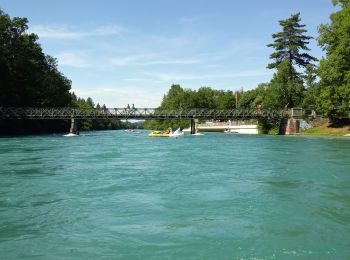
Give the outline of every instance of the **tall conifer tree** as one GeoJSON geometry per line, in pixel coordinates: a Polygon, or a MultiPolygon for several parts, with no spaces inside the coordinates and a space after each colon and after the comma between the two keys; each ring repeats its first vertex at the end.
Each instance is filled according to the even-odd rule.
{"type": "Polygon", "coordinates": [[[287,58],[291,64],[295,64],[301,67],[305,67],[313,62],[318,60],[316,58],[303,51],[307,51],[311,50],[306,46],[309,44],[309,40],[314,37],[304,35],[308,31],[304,29],[305,25],[300,24],[300,13],[296,13],[298,14],[293,14],[289,19],[278,21],[282,27],[283,31],[272,35],[274,43],[266,45],[275,49],[275,52],[270,55],[270,58],[275,61],[267,66],[269,69],[278,68],[279,64],[287,58]]]}

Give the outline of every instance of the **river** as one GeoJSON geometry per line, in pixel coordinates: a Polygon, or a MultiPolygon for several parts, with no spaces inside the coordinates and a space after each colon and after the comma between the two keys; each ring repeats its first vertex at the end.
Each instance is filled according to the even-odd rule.
{"type": "Polygon", "coordinates": [[[147,137],[147,132],[129,133],[122,131],[83,132],[79,137],[66,138],[59,135],[53,135],[7,138],[0,138],[0,259],[26,258],[31,259],[280,259],[289,257],[343,259],[350,257],[350,138],[312,138],[289,136],[252,136],[209,133],[202,136],[186,136],[176,139],[147,137]]]}

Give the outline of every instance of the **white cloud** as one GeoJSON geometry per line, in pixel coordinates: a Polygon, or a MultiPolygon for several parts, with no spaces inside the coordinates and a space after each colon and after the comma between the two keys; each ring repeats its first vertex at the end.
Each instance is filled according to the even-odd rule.
{"type": "Polygon", "coordinates": [[[70,52],[63,52],[65,53],[60,53],[56,55],[58,62],[59,65],[67,66],[79,68],[86,68],[90,66],[86,59],[82,56],[78,54],[70,52]]]}
{"type": "Polygon", "coordinates": [[[84,32],[75,31],[71,28],[65,25],[54,25],[50,26],[42,25],[34,25],[30,27],[29,31],[36,34],[41,38],[45,38],[66,39],[78,39],[85,36],[84,32]]]}
{"type": "Polygon", "coordinates": [[[207,76],[205,75],[198,75],[180,74],[175,74],[161,73],[151,74],[159,80],[163,81],[164,82],[169,82],[181,80],[198,80],[207,78],[207,76]]]}
{"type": "Polygon", "coordinates": [[[92,31],[92,35],[118,35],[122,33],[122,32],[129,31],[125,28],[120,26],[114,25],[109,25],[107,26],[102,26],[95,29],[93,33],[92,31]]]}
{"type": "Polygon", "coordinates": [[[205,14],[207,15],[202,15],[188,16],[184,16],[179,18],[178,21],[179,24],[182,24],[186,26],[199,22],[208,21],[215,19],[217,17],[213,14],[205,14]]]}
{"type": "Polygon", "coordinates": [[[172,59],[156,60],[152,60],[144,63],[144,65],[186,65],[197,64],[201,63],[201,60],[197,59],[187,59],[183,58],[185,59],[176,59],[170,60],[172,59]]]}
{"type": "Polygon", "coordinates": [[[161,57],[158,55],[148,54],[144,54],[108,59],[99,58],[101,62],[90,63],[91,56],[87,60],[86,55],[82,55],[79,51],[65,51],[54,55],[58,58],[59,65],[61,65],[80,68],[84,68],[88,67],[101,69],[102,68],[108,68],[109,65],[118,66],[141,66],[182,65],[189,65],[198,64],[202,63],[202,60],[194,58],[178,58],[170,59],[161,57]]]}
{"type": "Polygon", "coordinates": [[[134,56],[131,56],[115,58],[112,58],[110,61],[111,64],[117,66],[124,66],[135,65],[139,64],[142,59],[144,59],[145,56],[143,55],[138,55],[134,56]]]}
{"type": "Polygon", "coordinates": [[[123,57],[115,58],[111,59],[110,63],[113,65],[118,66],[142,66],[163,65],[185,65],[198,64],[202,62],[200,59],[182,58],[176,58],[172,59],[157,57],[157,55],[149,54],[145,54],[143,55],[139,55],[123,57]]]}
{"type": "MultiPolygon", "coordinates": [[[[79,97],[92,97],[95,102],[104,103],[110,107],[123,107],[133,103],[138,107],[154,107],[158,106],[171,83],[178,83],[187,87],[193,86],[194,88],[210,84],[216,87],[221,84],[224,88],[233,84],[242,85],[254,85],[260,76],[272,75],[270,70],[247,70],[253,66],[246,66],[248,55],[239,55],[242,53],[254,51],[255,42],[249,40],[221,41],[212,48],[203,49],[207,43],[201,36],[183,33],[169,35],[163,34],[148,34],[138,31],[132,31],[116,25],[110,25],[92,28],[89,30],[67,25],[37,25],[30,29],[43,38],[55,39],[55,41],[44,41],[44,45],[56,42],[54,50],[58,59],[58,63],[64,73],[68,75],[73,82],[73,89],[79,97]],[[110,36],[123,34],[123,37],[109,37],[103,38],[98,36],[110,36]],[[70,68],[80,68],[81,70],[76,69],[71,72],[70,68]],[[111,84],[108,86],[101,86],[101,84],[111,84]],[[66,39],[67,44],[61,44],[66,39]],[[96,88],[91,82],[96,82],[96,88]],[[79,83],[80,87],[74,85],[79,83]]],[[[182,18],[179,22],[188,23],[193,22],[195,18],[182,18]]],[[[212,47],[213,41],[209,41],[208,46],[212,47]]],[[[250,63],[256,66],[256,61],[250,63]]]]}
{"type": "Polygon", "coordinates": [[[178,20],[179,23],[181,24],[185,24],[192,23],[198,20],[199,20],[199,18],[194,16],[192,17],[180,17],[178,20]]]}
{"type": "Polygon", "coordinates": [[[193,39],[192,38],[190,35],[183,35],[173,36],[163,35],[157,34],[159,35],[154,34],[152,35],[145,35],[145,39],[151,43],[154,44],[161,46],[175,47],[182,47],[191,43],[193,39]]]}
{"type": "Polygon", "coordinates": [[[127,30],[121,26],[113,25],[104,26],[93,28],[89,31],[79,30],[73,27],[63,24],[58,25],[34,25],[30,27],[29,31],[36,34],[41,38],[64,39],[79,39],[87,37],[102,36],[118,35],[127,30]]]}
{"type": "Polygon", "coordinates": [[[157,107],[159,106],[163,96],[163,90],[161,90],[157,93],[148,91],[147,89],[141,89],[136,87],[124,86],[110,86],[106,86],[92,87],[77,87],[73,86],[72,91],[74,91],[77,96],[86,98],[88,97],[92,97],[95,103],[105,104],[108,107],[114,108],[119,108],[124,107],[128,104],[135,104],[136,107],[145,107],[143,108],[157,107]]]}
{"type": "Polygon", "coordinates": [[[246,70],[248,71],[244,71],[230,72],[224,73],[192,74],[180,74],[160,73],[156,73],[150,74],[148,75],[153,76],[157,79],[165,82],[180,81],[204,80],[216,79],[235,78],[246,78],[264,76],[268,75],[272,75],[272,72],[269,70],[246,70]]]}

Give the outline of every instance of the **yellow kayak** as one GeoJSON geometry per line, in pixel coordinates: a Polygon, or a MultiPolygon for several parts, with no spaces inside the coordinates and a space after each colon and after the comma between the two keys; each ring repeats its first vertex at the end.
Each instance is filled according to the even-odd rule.
{"type": "Polygon", "coordinates": [[[171,135],[170,133],[166,133],[161,131],[155,131],[151,132],[148,136],[153,137],[170,137],[171,135]]]}

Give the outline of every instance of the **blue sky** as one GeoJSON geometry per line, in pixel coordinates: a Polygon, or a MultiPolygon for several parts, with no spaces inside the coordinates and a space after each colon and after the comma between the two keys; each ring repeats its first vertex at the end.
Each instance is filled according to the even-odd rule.
{"type": "MultiPolygon", "coordinates": [[[[45,53],[52,55],[58,59],[59,68],[72,82],[72,89],[80,97],[92,97],[94,101],[112,107],[123,107],[133,103],[138,107],[155,107],[159,105],[163,96],[172,84],[179,84],[185,88],[197,89],[203,86],[209,86],[215,89],[234,90],[242,88],[246,90],[256,87],[258,83],[267,82],[271,79],[274,71],[266,69],[272,49],[265,46],[272,42],[272,34],[280,31],[279,20],[288,18],[292,14],[300,12],[303,23],[311,36],[317,37],[317,27],[322,23],[328,23],[330,13],[336,11],[330,0],[266,0],[262,1],[232,0],[211,1],[207,0],[143,0],[115,1],[111,0],[89,1],[72,0],[48,1],[0,0],[0,7],[12,17],[17,16],[29,18],[30,31],[39,35],[39,40],[45,53]]],[[[324,54],[313,39],[310,44],[311,54],[319,58],[324,54]]]]}

